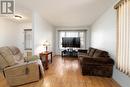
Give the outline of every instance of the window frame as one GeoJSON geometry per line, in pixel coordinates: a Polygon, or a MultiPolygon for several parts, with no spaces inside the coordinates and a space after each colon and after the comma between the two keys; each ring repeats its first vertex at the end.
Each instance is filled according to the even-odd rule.
{"type": "Polygon", "coordinates": [[[24,50],[32,50],[32,48],[30,48],[26,47],[26,38],[27,40],[26,33],[29,31],[33,32],[32,31],[32,29],[24,29],[24,50]]]}
{"type": "MultiPolygon", "coordinates": [[[[86,38],[87,30],[58,30],[58,49],[62,50],[63,49],[67,49],[65,48],[61,48],[60,45],[61,47],[60,36],[60,32],[65,32],[65,38],[66,36],[66,32],[78,32],[78,37],[80,37],[80,32],[83,32],[84,34],[84,47],[83,47],[85,50],[86,46],[86,38]]],[[[80,42],[81,44],[81,39],[80,42]]],[[[80,48],[82,48],[81,46],[80,48]]]]}

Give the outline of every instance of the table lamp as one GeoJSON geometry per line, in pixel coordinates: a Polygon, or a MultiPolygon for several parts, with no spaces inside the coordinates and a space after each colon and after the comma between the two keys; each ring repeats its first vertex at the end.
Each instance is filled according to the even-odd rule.
{"type": "Polygon", "coordinates": [[[47,41],[46,40],[43,44],[43,46],[47,47],[46,48],[46,53],[48,50],[48,46],[50,46],[50,43],[47,41]]]}

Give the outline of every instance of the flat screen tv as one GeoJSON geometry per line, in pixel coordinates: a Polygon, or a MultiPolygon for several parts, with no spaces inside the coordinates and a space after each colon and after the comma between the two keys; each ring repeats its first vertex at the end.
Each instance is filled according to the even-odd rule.
{"type": "Polygon", "coordinates": [[[62,40],[62,47],[69,47],[80,48],[80,37],[63,37],[62,40]]]}

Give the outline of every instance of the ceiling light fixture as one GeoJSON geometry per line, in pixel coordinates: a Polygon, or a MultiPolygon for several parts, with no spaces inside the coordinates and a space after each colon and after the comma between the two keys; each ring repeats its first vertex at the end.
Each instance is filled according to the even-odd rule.
{"type": "Polygon", "coordinates": [[[23,17],[19,15],[14,15],[14,18],[17,19],[21,19],[23,17]]]}

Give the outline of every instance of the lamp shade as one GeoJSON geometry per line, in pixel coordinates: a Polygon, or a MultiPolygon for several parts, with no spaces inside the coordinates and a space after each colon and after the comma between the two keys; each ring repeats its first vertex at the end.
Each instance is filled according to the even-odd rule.
{"type": "Polygon", "coordinates": [[[50,43],[47,41],[46,40],[43,44],[43,46],[50,46],[50,43]]]}
{"type": "Polygon", "coordinates": [[[46,48],[46,53],[48,50],[48,46],[50,46],[50,43],[47,41],[46,40],[43,44],[43,46],[47,47],[46,48]]]}

